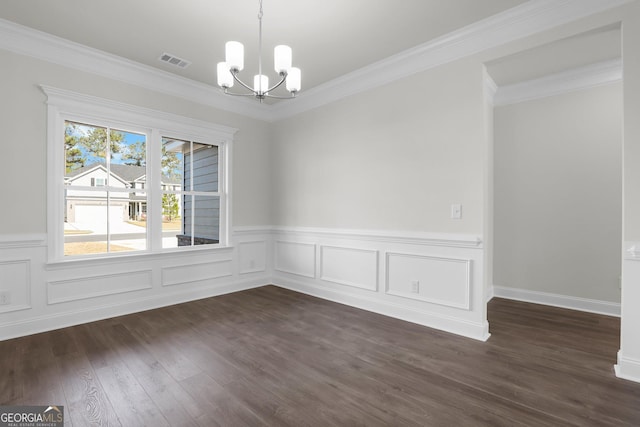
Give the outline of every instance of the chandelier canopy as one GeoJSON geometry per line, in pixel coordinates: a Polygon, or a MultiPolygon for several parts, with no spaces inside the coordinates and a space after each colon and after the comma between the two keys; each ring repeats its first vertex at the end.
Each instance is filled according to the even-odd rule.
{"type": "Polygon", "coordinates": [[[269,88],[269,77],[262,74],[262,33],[263,1],[259,0],[259,11],[258,15],[259,27],[259,42],[258,75],[254,75],[253,88],[239,79],[238,74],[244,67],[244,47],[242,43],[235,41],[228,41],[225,46],[225,62],[217,63],[217,83],[223,89],[225,94],[237,96],[251,96],[257,98],[261,103],[265,98],[294,99],[301,88],[301,69],[292,66],[292,49],[285,45],[279,45],[274,48],[274,68],[279,77],[279,82],[269,88]],[[270,93],[282,85],[284,83],[291,96],[281,96],[274,95],[270,93]],[[234,86],[234,81],[249,91],[244,93],[233,93],[228,90],[234,86]]]}

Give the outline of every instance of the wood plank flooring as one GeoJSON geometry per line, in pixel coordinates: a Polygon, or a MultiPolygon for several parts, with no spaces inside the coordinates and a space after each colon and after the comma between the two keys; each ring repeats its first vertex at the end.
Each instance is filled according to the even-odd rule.
{"type": "Polygon", "coordinates": [[[483,343],[278,288],[269,286],[7,341],[0,342],[0,405],[19,404],[64,405],[67,425],[84,426],[389,426],[640,426],[640,384],[617,379],[612,372],[619,346],[619,319],[495,298],[488,306],[492,338],[483,343]]]}

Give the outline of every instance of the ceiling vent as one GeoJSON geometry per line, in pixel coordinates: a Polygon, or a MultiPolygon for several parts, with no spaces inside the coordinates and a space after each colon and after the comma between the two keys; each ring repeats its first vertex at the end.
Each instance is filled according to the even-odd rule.
{"type": "Polygon", "coordinates": [[[174,55],[164,52],[158,59],[161,61],[183,69],[187,67],[191,64],[191,62],[180,58],[174,55]]]}

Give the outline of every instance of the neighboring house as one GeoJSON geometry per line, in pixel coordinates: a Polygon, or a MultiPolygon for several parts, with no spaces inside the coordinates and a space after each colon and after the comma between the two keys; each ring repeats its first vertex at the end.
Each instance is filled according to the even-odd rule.
{"type": "MultiPolygon", "coordinates": [[[[120,189],[144,189],[146,184],[146,168],[142,166],[115,164],[110,164],[110,179],[105,165],[101,163],[94,164],[76,169],[65,176],[65,185],[74,188],[66,190],[65,221],[72,223],[85,223],[106,222],[107,214],[107,194],[106,187],[108,182],[110,188],[116,190],[108,192],[108,217],[110,222],[118,222],[145,219],[147,198],[144,192],[116,191],[120,189]],[[77,187],[84,187],[87,189],[81,189],[77,187]]],[[[182,187],[180,182],[165,177],[162,181],[162,189],[170,191],[180,191],[182,187]]]]}

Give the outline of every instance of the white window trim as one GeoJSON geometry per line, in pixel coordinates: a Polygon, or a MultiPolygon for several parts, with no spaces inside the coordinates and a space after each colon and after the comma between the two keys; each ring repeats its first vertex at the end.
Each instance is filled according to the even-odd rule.
{"type": "MultiPolygon", "coordinates": [[[[159,219],[152,217],[148,219],[148,250],[124,254],[118,253],[118,257],[133,257],[140,255],[201,250],[213,250],[230,246],[230,236],[232,212],[232,187],[231,182],[232,170],[232,141],[237,129],[173,114],[47,86],[40,86],[47,97],[47,160],[48,170],[47,201],[48,263],[68,262],[76,262],[81,259],[114,258],[114,254],[101,254],[85,258],[75,257],[64,257],[63,249],[64,237],[63,225],[64,217],[64,120],[93,121],[98,124],[140,131],[148,135],[147,161],[147,174],[158,177],[156,181],[160,182],[161,139],[163,135],[173,135],[214,144],[219,147],[219,162],[223,166],[219,177],[220,205],[220,243],[214,247],[207,245],[174,249],[162,249],[162,242],[160,236],[150,236],[154,230],[162,230],[154,223],[159,219]],[[159,145],[156,149],[148,149],[155,143],[159,145]]],[[[148,206],[153,206],[153,212],[161,212],[162,193],[160,189],[146,188],[148,206]]]]}

